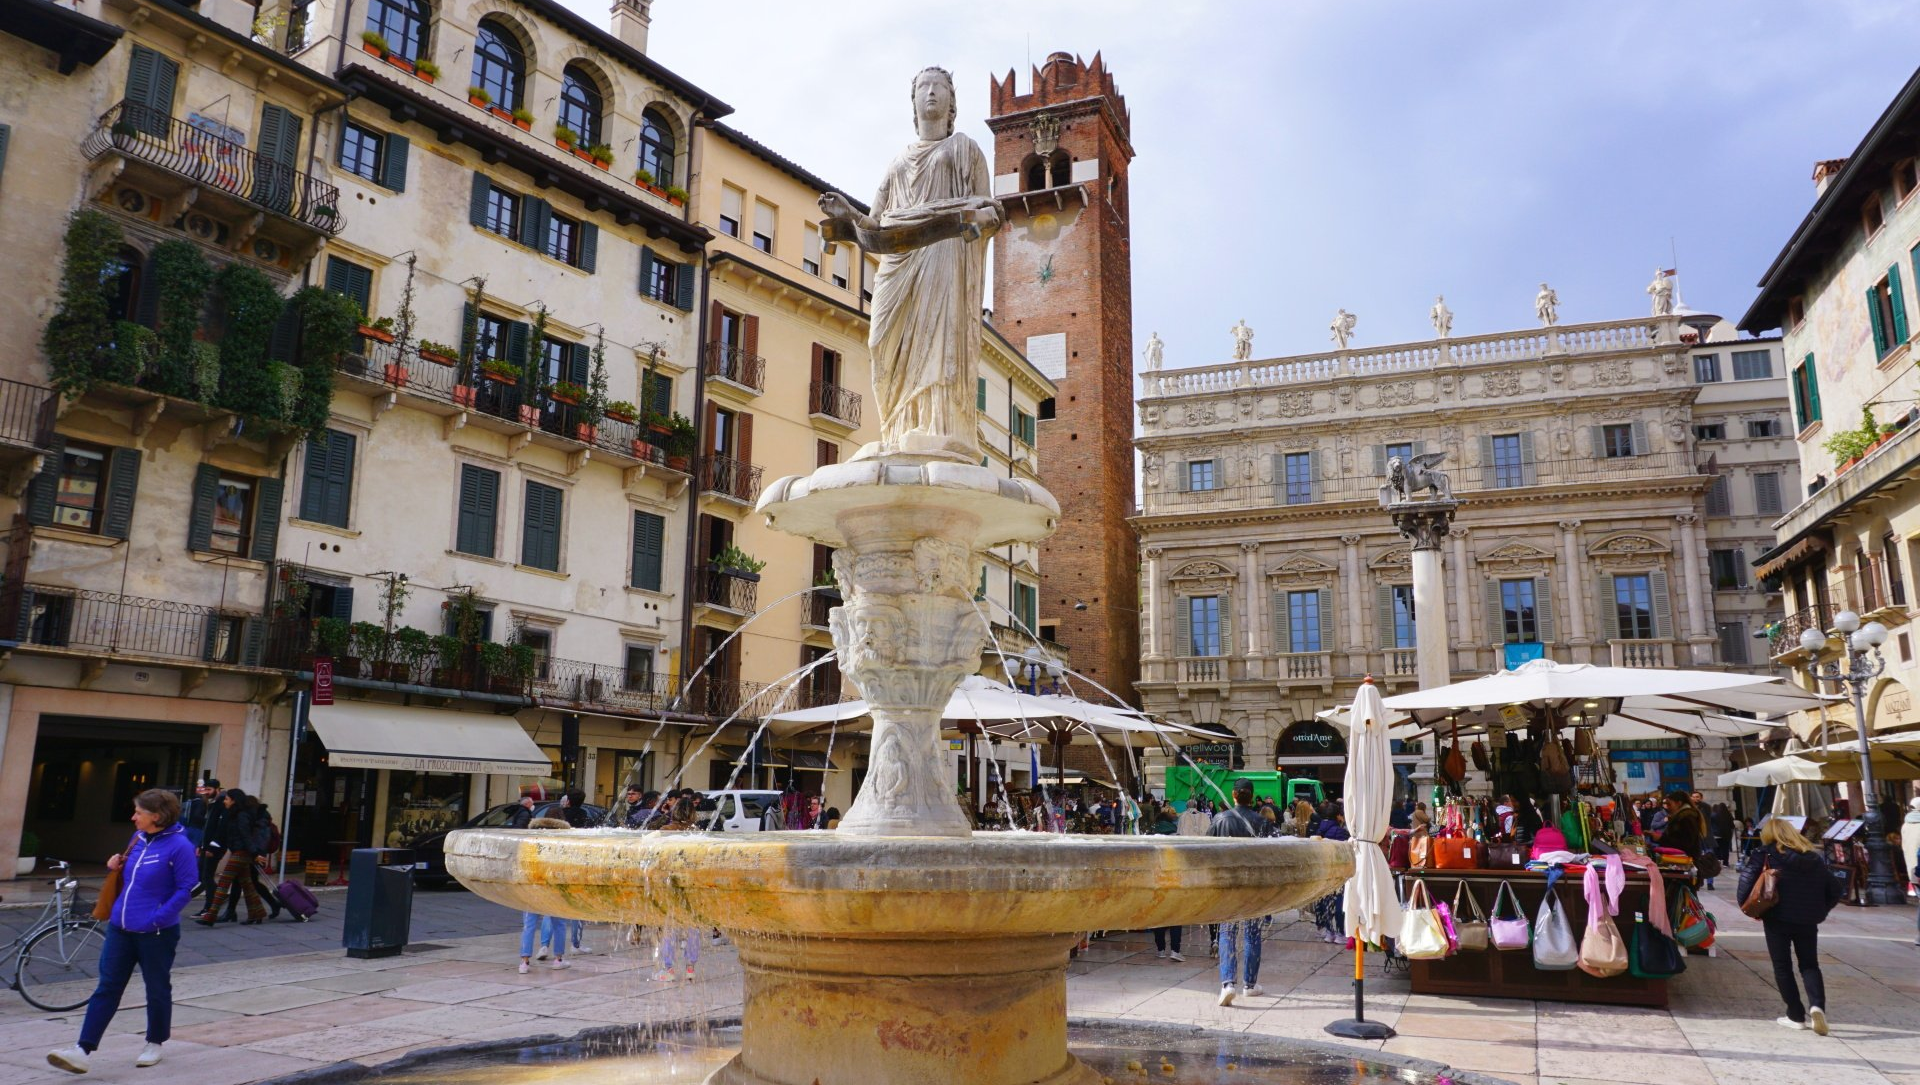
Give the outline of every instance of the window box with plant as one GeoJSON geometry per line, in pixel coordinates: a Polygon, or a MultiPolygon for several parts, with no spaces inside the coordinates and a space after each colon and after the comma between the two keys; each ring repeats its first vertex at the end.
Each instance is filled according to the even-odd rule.
{"type": "Polygon", "coordinates": [[[382,625],[368,621],[354,622],[349,629],[355,668],[345,676],[357,678],[359,674],[358,663],[363,661],[370,663],[377,679],[388,654],[388,637],[385,629],[382,625]]]}
{"type": "Polygon", "coordinates": [[[590,146],[587,152],[590,159],[596,167],[605,170],[610,169],[612,158],[612,151],[609,145],[603,143],[590,146]]]}
{"type": "Polygon", "coordinates": [[[677,185],[670,185],[665,190],[664,194],[669,201],[675,205],[684,206],[689,198],[689,193],[684,187],[677,185]]]}
{"type": "Polygon", "coordinates": [[[557,145],[563,150],[571,152],[580,139],[579,135],[564,125],[556,124],[553,129],[553,136],[557,145]]]}
{"type": "Polygon", "coordinates": [[[425,59],[421,59],[413,62],[413,71],[416,76],[429,84],[434,84],[441,73],[441,69],[435,62],[425,59]]]}
{"type": "Polygon", "coordinates": [[[448,366],[452,366],[458,356],[458,349],[432,340],[420,340],[417,349],[420,356],[425,360],[448,366]]]}
{"type": "Polygon", "coordinates": [[[363,50],[373,56],[384,58],[389,52],[389,44],[385,38],[376,31],[365,30],[360,33],[363,50]]]}
{"type": "Polygon", "coordinates": [[[481,364],[481,373],[483,378],[496,383],[511,386],[518,384],[520,373],[517,367],[502,359],[490,359],[481,364]]]}
{"type": "Polygon", "coordinates": [[[446,689],[461,689],[466,687],[467,668],[465,662],[468,647],[458,636],[447,634],[431,637],[431,650],[434,657],[434,664],[432,680],[434,687],[446,689]]]}
{"type": "Polygon", "coordinates": [[[630,402],[622,400],[616,400],[608,403],[605,409],[606,416],[620,422],[633,424],[638,417],[638,410],[635,405],[630,402]]]}
{"type": "Polygon", "coordinates": [[[830,566],[817,574],[814,581],[812,594],[816,598],[825,599],[837,604],[844,602],[842,593],[838,586],[836,573],[830,566]]]}
{"type": "Polygon", "coordinates": [[[395,341],[394,322],[393,317],[382,317],[371,322],[361,324],[358,333],[367,338],[390,344],[395,341]]]}
{"type": "Polygon", "coordinates": [[[485,87],[475,86],[470,86],[467,91],[468,101],[473,105],[479,108],[485,109],[490,106],[492,99],[491,93],[485,87]]]}
{"type": "Polygon", "coordinates": [[[347,621],[332,617],[323,617],[313,620],[312,641],[316,656],[334,659],[336,675],[358,677],[359,659],[352,655],[352,628],[347,621]]]}
{"type": "Polygon", "coordinates": [[[734,545],[730,544],[714,557],[710,564],[714,571],[743,580],[757,582],[760,578],[760,572],[765,566],[765,561],[754,558],[734,545]]]}
{"type": "Polygon", "coordinates": [[[534,117],[531,111],[524,107],[517,107],[507,113],[507,119],[524,131],[530,131],[534,117]]]}
{"type": "Polygon", "coordinates": [[[1839,431],[1827,438],[1823,445],[1835,462],[1837,469],[1836,473],[1843,473],[1882,441],[1884,434],[1874,419],[1870,407],[1863,407],[1861,423],[1858,428],[1839,431]]]}
{"type": "Polygon", "coordinates": [[[562,380],[555,383],[551,389],[550,396],[553,401],[577,407],[586,397],[586,391],[580,386],[569,381],[562,380]]]}
{"type": "Polygon", "coordinates": [[[688,471],[696,440],[696,435],[692,422],[676,411],[670,418],[670,431],[664,443],[669,468],[680,471],[688,471]]]}
{"type": "Polygon", "coordinates": [[[417,668],[433,655],[433,638],[423,630],[408,625],[394,631],[392,639],[392,658],[389,664],[390,682],[411,682],[417,668]]]}

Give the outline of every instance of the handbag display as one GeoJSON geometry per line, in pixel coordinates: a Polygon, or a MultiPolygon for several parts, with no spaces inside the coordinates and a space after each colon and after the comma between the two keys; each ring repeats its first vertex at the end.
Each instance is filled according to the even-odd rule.
{"type": "Polygon", "coordinates": [[[1508,842],[1506,843],[1490,843],[1483,846],[1485,869],[1520,870],[1525,868],[1529,860],[1528,849],[1526,845],[1508,842]]]}
{"type": "Polygon", "coordinates": [[[122,856],[123,862],[119,869],[109,869],[101,887],[101,892],[90,913],[95,920],[106,921],[110,919],[113,908],[121,888],[122,876],[134,845],[131,840],[122,856]]]}
{"type": "Polygon", "coordinates": [[[1545,971],[1566,971],[1576,967],[1580,960],[1580,947],[1555,891],[1555,883],[1560,879],[1559,871],[1549,870],[1546,889],[1534,920],[1532,943],[1532,953],[1534,968],[1545,971]]]}
{"type": "Polygon", "coordinates": [[[1583,971],[1598,978],[1606,978],[1626,972],[1630,966],[1628,949],[1610,915],[1607,899],[1602,890],[1598,872],[1590,866],[1583,878],[1583,889],[1588,909],[1588,923],[1580,948],[1578,967],[1583,971]]]}
{"type": "Polygon", "coordinates": [[[1439,869],[1478,869],[1481,849],[1478,841],[1465,837],[1442,837],[1433,839],[1431,851],[1432,866],[1439,869]]]}
{"type": "Polygon", "coordinates": [[[1474,767],[1484,773],[1492,773],[1491,764],[1486,744],[1481,739],[1476,739],[1469,748],[1474,767]]]}
{"type": "Polygon", "coordinates": [[[1684,972],[1686,967],[1683,953],[1675,941],[1660,931],[1640,913],[1636,912],[1633,936],[1629,946],[1629,971],[1632,976],[1643,979],[1666,978],[1684,972]]]}
{"type": "Polygon", "coordinates": [[[1675,902],[1674,940],[1684,947],[1693,948],[1711,944],[1716,928],[1713,918],[1690,887],[1682,884],[1677,890],[1675,902]]]}
{"type": "Polygon", "coordinates": [[[1448,942],[1448,957],[1458,952],[1460,945],[1454,918],[1448,904],[1444,901],[1433,902],[1433,909],[1439,920],[1448,942]]]}
{"type": "Polygon", "coordinates": [[[1778,870],[1763,859],[1761,868],[1746,898],[1740,903],[1740,910],[1750,918],[1761,919],[1778,904],[1778,870]]]}
{"type": "Polygon", "coordinates": [[[1457,952],[1484,951],[1489,948],[1489,930],[1487,921],[1473,893],[1467,889],[1467,882],[1463,879],[1458,882],[1452,905],[1452,913],[1457,952]],[[1463,893],[1467,908],[1462,910],[1463,893]]]}
{"type": "Polygon", "coordinates": [[[1507,950],[1527,949],[1531,940],[1530,926],[1510,885],[1503,880],[1498,890],[1488,923],[1490,941],[1493,948],[1507,950]],[[1514,918],[1502,918],[1503,903],[1511,903],[1514,918]]]}
{"type": "Polygon", "coordinates": [[[1449,954],[1449,943],[1443,927],[1429,900],[1423,880],[1414,880],[1403,915],[1397,946],[1400,953],[1410,959],[1441,959],[1449,954]]]}
{"type": "Polygon", "coordinates": [[[1432,865],[1432,845],[1433,837],[1429,834],[1419,834],[1409,838],[1409,868],[1414,869],[1429,869],[1432,865]]]}

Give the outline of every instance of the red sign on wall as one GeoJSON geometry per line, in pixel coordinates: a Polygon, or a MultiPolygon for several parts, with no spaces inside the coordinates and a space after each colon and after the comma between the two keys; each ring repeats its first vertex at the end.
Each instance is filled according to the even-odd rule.
{"type": "Polygon", "coordinates": [[[333,668],[333,659],[324,657],[314,659],[314,676],[312,692],[312,704],[318,706],[329,706],[334,704],[333,668]]]}

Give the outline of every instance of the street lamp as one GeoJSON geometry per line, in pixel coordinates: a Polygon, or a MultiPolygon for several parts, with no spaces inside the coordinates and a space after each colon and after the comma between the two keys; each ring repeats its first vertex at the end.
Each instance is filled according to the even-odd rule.
{"type": "Polygon", "coordinates": [[[1030,694],[1037,694],[1038,678],[1043,673],[1056,682],[1064,673],[1062,666],[1037,646],[1033,646],[1020,655],[1012,658],[1017,662],[1025,683],[1024,691],[1030,694]]]}
{"type": "Polygon", "coordinates": [[[1827,644],[1827,634],[1813,627],[1802,632],[1799,643],[1809,656],[1807,671],[1816,682],[1828,682],[1846,687],[1854,706],[1864,808],[1862,812],[1868,853],[1867,905],[1889,905],[1902,903],[1904,897],[1896,885],[1880,813],[1871,761],[1872,753],[1864,704],[1865,687],[1885,670],[1885,661],[1878,648],[1887,640],[1888,630],[1878,621],[1862,625],[1857,614],[1849,609],[1834,616],[1834,626],[1842,638],[1843,658],[1823,667],[1817,657],[1827,644]]]}

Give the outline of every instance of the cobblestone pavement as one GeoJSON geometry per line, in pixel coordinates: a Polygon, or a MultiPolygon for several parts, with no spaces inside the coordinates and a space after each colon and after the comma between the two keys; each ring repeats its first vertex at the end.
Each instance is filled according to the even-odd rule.
{"type": "MultiPolygon", "coordinates": [[[[516,973],[517,915],[459,892],[416,896],[415,937],[430,944],[393,959],[351,960],[337,948],[339,894],[322,901],[326,925],[288,925],[288,955],[266,958],[264,943],[228,944],[221,936],[257,936],[263,928],[191,929],[185,941],[214,962],[176,970],[174,1035],[159,1073],[132,1068],[144,1023],[138,982],[131,988],[88,1080],[240,1085],[348,1058],[374,1064],[422,1047],[545,1034],[567,1035],[605,1024],[659,1023],[739,1009],[739,966],[726,946],[704,945],[697,983],[653,983],[651,956],[602,926],[588,928],[589,952],[563,972],[539,965],[525,977],[516,973]]],[[[1920,961],[1912,908],[1837,911],[1821,931],[1832,1028],[1830,1037],[1783,1030],[1772,1022],[1781,1012],[1758,925],[1742,917],[1724,892],[1709,895],[1709,906],[1723,921],[1718,958],[1694,958],[1673,985],[1670,1011],[1543,1002],[1414,996],[1406,979],[1369,976],[1369,1014],[1399,1029],[1398,1038],[1366,1045],[1532,1085],[1920,1085],[1920,961]]],[[[1205,956],[1203,929],[1189,928],[1189,961],[1179,964],[1155,958],[1147,935],[1126,933],[1097,941],[1070,969],[1068,1010],[1079,1017],[1164,1021],[1326,1042],[1324,1023],[1350,1013],[1350,957],[1290,918],[1270,930],[1260,979],[1267,994],[1218,1008],[1214,962],[1205,956]]],[[[0,1085],[72,1080],[44,1063],[45,1051],[72,1042],[79,1015],[49,1016],[0,991],[0,1085]]]]}

